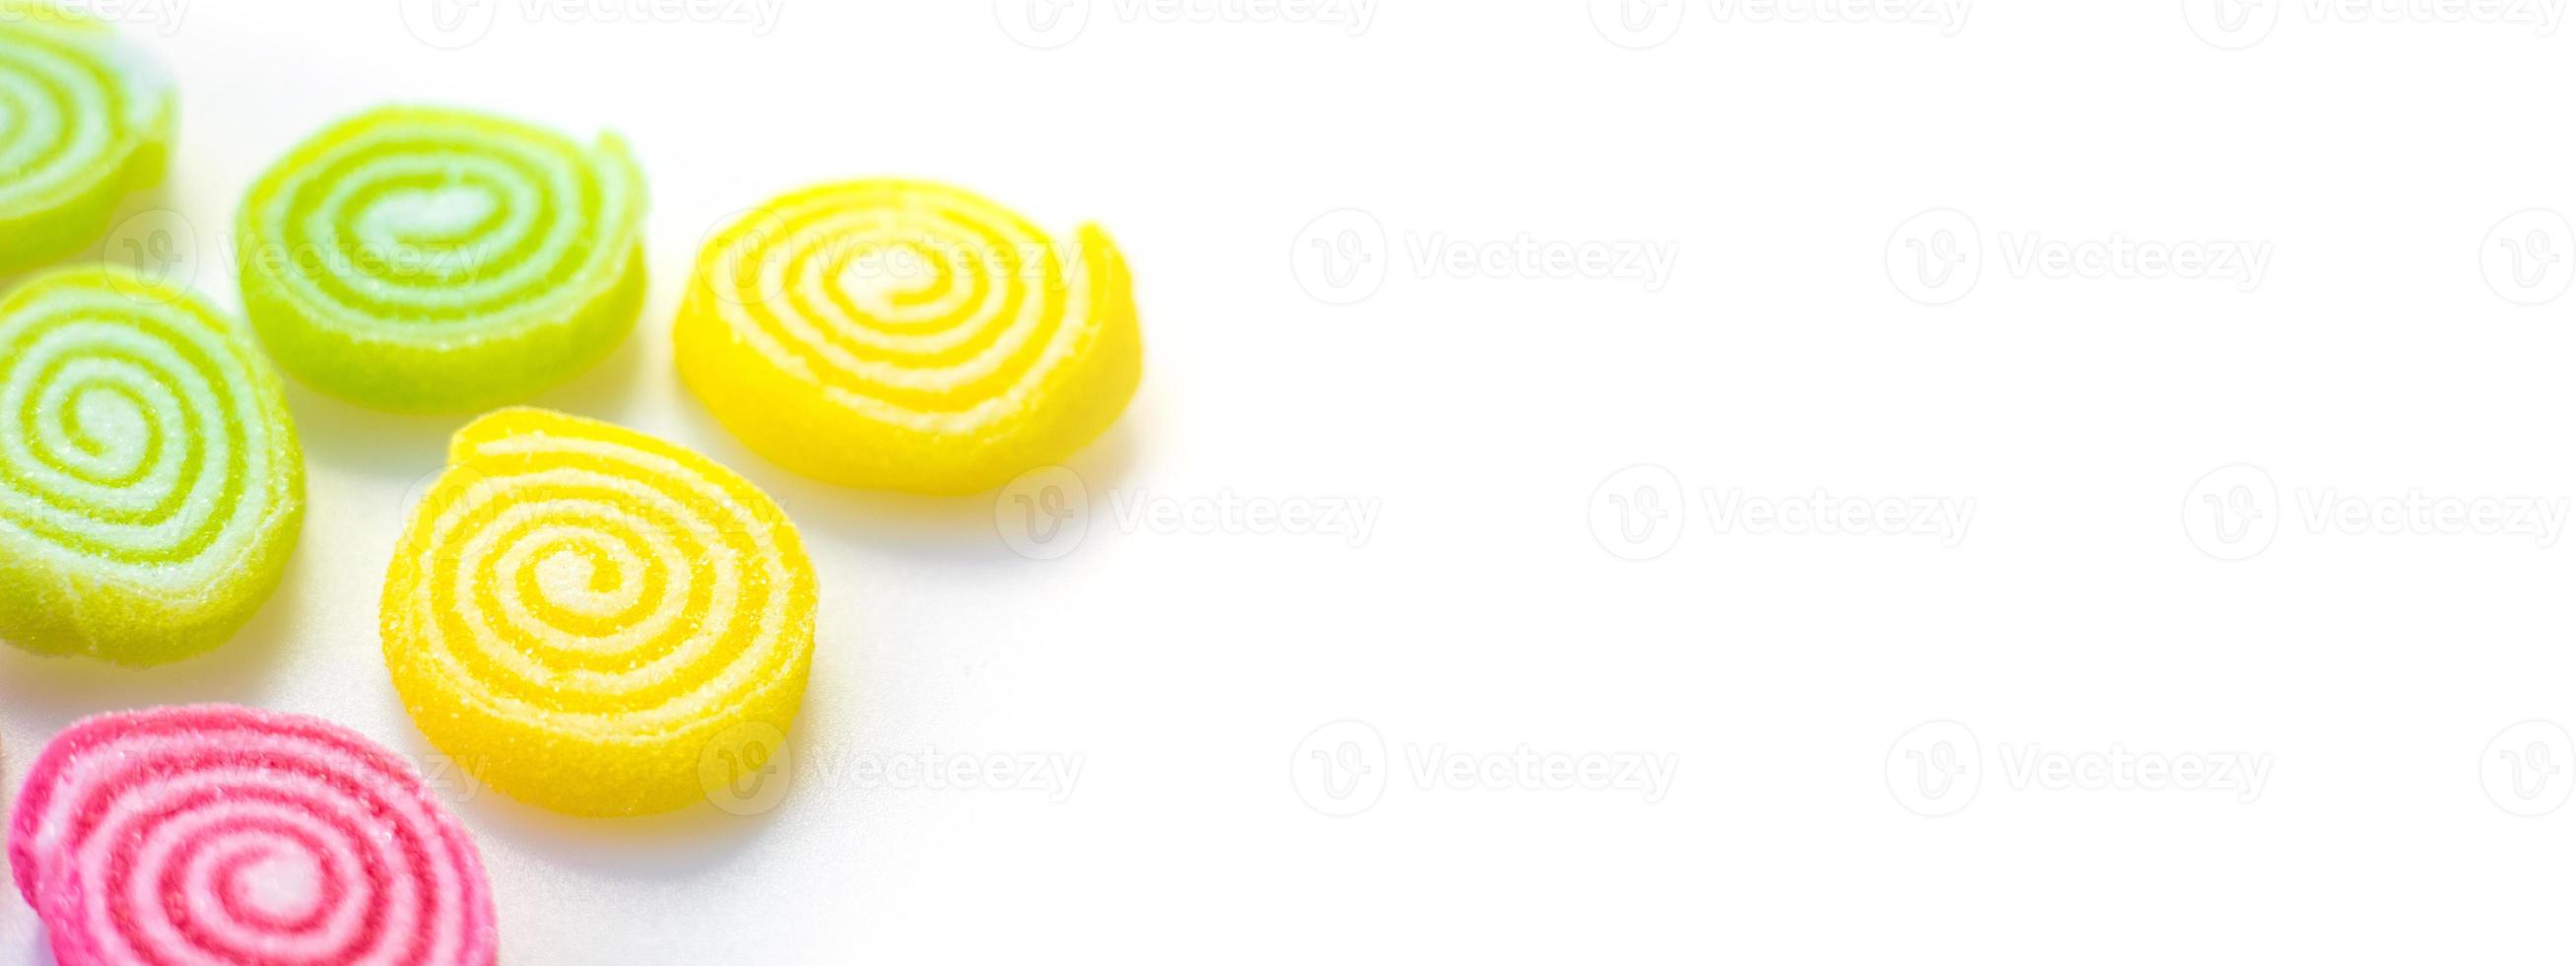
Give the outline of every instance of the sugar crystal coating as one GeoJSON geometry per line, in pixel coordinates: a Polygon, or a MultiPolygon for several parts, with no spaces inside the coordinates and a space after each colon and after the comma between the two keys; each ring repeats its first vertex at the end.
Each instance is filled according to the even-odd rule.
{"type": "Polygon", "coordinates": [[[201,652],[232,637],[276,587],[300,532],[304,501],[302,454],[276,376],[239,326],[196,297],[121,269],[89,266],[38,275],[0,301],[0,507],[0,639],[43,654],[85,654],[128,665],[161,663],[201,652]]]}
{"type": "Polygon", "coordinates": [[[61,966],[146,963],[418,964],[422,966],[484,966],[495,961],[496,917],[476,845],[408,766],[365,738],[319,719],[211,704],[102,715],[78,722],[53,739],[37,758],[11,815],[7,850],[16,887],[40,915],[61,966]]]}
{"type": "Polygon", "coordinates": [[[448,108],[384,107],[341,120],[291,150],[258,180],[241,209],[236,236],[246,312],[271,352],[297,378],[349,401],[395,411],[467,411],[525,398],[599,360],[630,332],[645,295],[642,247],[643,179],[623,141],[610,134],[588,147],[548,130],[491,115],[448,108]]]}
{"type": "Polygon", "coordinates": [[[39,0],[0,0],[0,275],[26,270],[74,253],[106,233],[118,203],[129,194],[152,187],[162,180],[175,130],[176,96],[167,74],[98,19],[39,0]]]}
{"type": "Polygon", "coordinates": [[[609,816],[666,812],[708,797],[700,764],[748,725],[783,737],[801,702],[812,655],[817,585],[797,533],[775,504],[739,476],[693,452],[607,423],[525,408],[497,411],[468,424],[453,440],[449,467],[423,499],[396,548],[381,607],[383,645],[391,675],[414,720],[433,743],[485,782],[516,798],[572,815],[609,816]]]}
{"type": "Polygon", "coordinates": [[[676,358],[685,383],[730,431],[763,456],[800,473],[838,484],[933,493],[968,493],[992,489],[1022,473],[1069,457],[1114,423],[1134,392],[1141,373],[1140,335],[1126,262],[1104,230],[1086,224],[1070,249],[1006,208],[959,188],[912,180],[871,179],[820,185],[778,197],[723,227],[704,249],[675,327],[676,358]]]}

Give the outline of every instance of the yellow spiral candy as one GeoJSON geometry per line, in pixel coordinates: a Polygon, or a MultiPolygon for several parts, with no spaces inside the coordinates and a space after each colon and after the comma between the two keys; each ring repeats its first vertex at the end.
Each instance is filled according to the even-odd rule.
{"type": "Polygon", "coordinates": [[[164,71],[120,40],[106,23],[36,0],[0,0],[0,275],[21,271],[72,254],[104,234],[120,199],[161,181],[175,125],[175,93],[164,71]]]}
{"type": "Polygon", "coordinates": [[[524,801],[573,815],[641,815],[675,809],[707,794],[699,776],[702,756],[727,731],[753,725],[783,736],[799,707],[811,661],[817,586],[797,533],[775,504],[740,477],[695,453],[630,430],[540,409],[507,409],[476,419],[452,440],[450,467],[416,509],[392,561],[381,609],[384,650],[395,686],[429,741],[490,785],[524,801]]]}
{"type": "Polygon", "coordinates": [[[677,364],[686,383],[724,425],[754,450],[797,472],[839,484],[934,493],[972,493],[997,487],[1028,470],[1063,460],[1113,424],[1134,392],[1141,372],[1140,338],[1127,264],[1104,230],[1085,224],[1071,252],[1012,212],[965,190],[920,181],[873,179],[818,186],[779,197],[721,229],[705,248],[676,326],[677,364]]]}
{"type": "Polygon", "coordinates": [[[0,637],[37,653],[93,655],[117,663],[155,664],[201,652],[227,639],[245,623],[276,586],[299,535],[303,508],[303,463],[277,377],[240,328],[194,296],[113,267],[58,269],[34,278],[0,303],[0,519],[0,637]]]}
{"type": "Polygon", "coordinates": [[[622,141],[611,135],[588,147],[541,128],[471,111],[388,106],[331,125],[277,161],[251,190],[236,230],[246,313],[283,366],[305,382],[353,402],[396,411],[467,411],[525,398],[604,357],[631,329],[644,300],[642,177],[622,141]]]}

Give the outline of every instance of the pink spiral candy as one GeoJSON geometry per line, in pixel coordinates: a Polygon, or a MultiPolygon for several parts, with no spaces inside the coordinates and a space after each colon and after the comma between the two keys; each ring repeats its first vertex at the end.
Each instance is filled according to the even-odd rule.
{"type": "Polygon", "coordinates": [[[495,961],[495,926],[489,890],[475,845],[409,768],[373,742],[318,719],[211,704],[104,715],[80,721],[49,742],[33,765],[9,826],[8,853],[17,886],[47,925],[60,966],[137,963],[421,964],[487,966],[495,961]]]}

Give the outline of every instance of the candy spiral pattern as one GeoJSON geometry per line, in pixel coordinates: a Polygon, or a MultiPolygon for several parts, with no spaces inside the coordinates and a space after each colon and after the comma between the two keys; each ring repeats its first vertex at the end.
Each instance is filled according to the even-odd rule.
{"type": "Polygon", "coordinates": [[[50,742],[35,761],[9,826],[8,851],[16,886],[42,917],[61,966],[148,963],[416,964],[422,966],[494,963],[496,929],[489,889],[475,845],[409,768],[376,745],[345,729],[316,719],[228,706],[194,706],[103,715],[77,723],[50,742]]]}
{"type": "Polygon", "coordinates": [[[0,638],[42,654],[87,654],[120,663],[152,665],[199,652],[230,638],[275,588],[301,531],[304,464],[277,377],[238,326],[192,295],[119,268],[89,267],[38,275],[0,303],[0,638]]]}
{"type": "Polygon", "coordinates": [[[467,411],[527,397],[604,357],[631,330],[644,298],[642,178],[622,140],[607,134],[589,148],[542,128],[470,111],[389,106],[350,117],[313,136],[271,167],[249,192],[236,229],[246,313],[282,366],[304,381],[353,402],[396,411],[467,411]]]}
{"type": "Polygon", "coordinates": [[[676,326],[677,362],[686,383],[728,429],[762,455],[800,473],[839,484],[934,493],[969,493],[995,488],[1025,471],[1059,461],[1087,444],[1118,419],[1141,377],[1141,345],[1127,264],[1104,230],[1086,224],[1069,250],[1010,210],[962,189],[918,181],[873,178],[818,186],[779,197],[720,229],[703,251],[676,326]]]}
{"type": "Polygon", "coordinates": [[[106,23],[35,0],[0,0],[0,275],[25,270],[72,253],[103,235],[120,199],[161,181],[175,126],[175,93],[166,73],[122,41],[106,23]]]}
{"type": "Polygon", "coordinates": [[[415,721],[434,743],[493,787],[530,803],[576,815],[629,815],[668,811],[705,797],[700,761],[721,734],[754,723],[784,734],[801,702],[812,655],[816,583],[796,530],[768,498],[729,470],[685,449],[609,424],[533,409],[511,409],[484,416],[461,430],[452,443],[450,467],[422,500],[398,545],[381,607],[384,650],[395,683],[415,721]]]}

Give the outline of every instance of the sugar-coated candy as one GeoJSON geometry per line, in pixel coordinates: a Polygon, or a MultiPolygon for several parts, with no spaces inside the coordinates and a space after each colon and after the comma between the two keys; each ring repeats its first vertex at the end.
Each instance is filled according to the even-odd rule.
{"type": "Polygon", "coordinates": [[[496,916],[476,845],[408,765],[356,733],[315,718],[210,704],[109,714],[81,720],[53,739],[34,761],[9,823],[8,854],[15,885],[41,917],[60,966],[127,964],[418,964],[422,966],[484,966],[495,961],[496,916]]]}
{"type": "Polygon", "coordinates": [[[194,296],[117,267],[58,269],[35,277],[0,301],[0,639],[43,654],[85,654],[124,664],[157,664],[201,652],[233,636],[277,586],[300,532],[304,504],[302,457],[277,377],[239,325],[194,296]]]}
{"type": "Polygon", "coordinates": [[[0,0],[0,275],[22,271],[71,254],[104,235],[121,199],[160,183],[175,130],[176,96],[169,75],[98,19],[43,0],[0,0]]]}
{"type": "Polygon", "coordinates": [[[247,316],[285,369],[305,382],[353,402],[395,411],[467,411],[525,398],[603,358],[631,330],[644,298],[643,179],[622,139],[607,134],[590,147],[530,124],[461,109],[385,106],[337,122],[290,151],[258,180],[242,206],[236,231],[247,316]]]}
{"type": "Polygon", "coordinates": [[[667,812],[708,796],[700,765],[725,737],[749,728],[783,736],[801,703],[812,656],[817,584],[797,533],[776,505],[742,478],[701,456],[650,436],[592,420],[523,407],[491,413],[465,426],[453,440],[449,467],[421,500],[395,550],[380,611],[385,654],[397,691],[430,741],[492,787],[541,807],[588,817],[667,812]]]}
{"type": "Polygon", "coordinates": [[[728,223],[705,246],[676,324],[677,361],[684,381],[730,431],[761,455],[802,474],[845,485],[935,493],[972,493],[1000,486],[1023,472],[1062,460],[1094,439],[1120,416],[1141,377],[1141,344],[1127,263],[1103,229],[1085,224],[1070,249],[989,199],[957,188],[913,180],[869,179],[822,185],[784,195],[728,223]]]}

